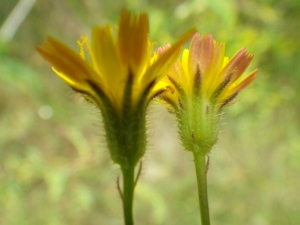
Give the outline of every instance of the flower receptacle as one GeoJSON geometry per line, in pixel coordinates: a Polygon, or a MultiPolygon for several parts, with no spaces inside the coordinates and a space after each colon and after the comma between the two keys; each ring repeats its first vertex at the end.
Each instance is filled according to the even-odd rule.
{"type": "Polygon", "coordinates": [[[186,150],[196,153],[200,151],[205,155],[209,153],[217,141],[218,136],[219,124],[219,117],[216,111],[211,103],[202,99],[197,99],[193,100],[187,101],[182,102],[182,109],[175,113],[178,121],[179,135],[183,145],[186,150]]]}

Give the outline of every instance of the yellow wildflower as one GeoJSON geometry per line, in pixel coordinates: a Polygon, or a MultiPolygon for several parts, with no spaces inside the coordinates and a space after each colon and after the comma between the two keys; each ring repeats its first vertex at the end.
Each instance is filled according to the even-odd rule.
{"type": "Polygon", "coordinates": [[[135,185],[137,181],[135,177],[135,166],[146,151],[146,108],[151,99],[166,90],[166,86],[157,84],[174,64],[179,56],[182,46],[196,31],[192,30],[183,36],[170,48],[162,54],[151,56],[152,45],[149,39],[149,27],[147,13],[134,14],[123,9],[118,28],[115,32],[110,26],[94,27],[90,46],[87,37],[83,37],[78,43],[80,51],[77,53],[67,46],[54,38],[48,37],[45,43],[37,49],[42,56],[53,65],[53,71],[75,90],[81,93],[98,107],[101,112],[106,132],[106,138],[111,157],[114,162],[120,165],[123,176],[123,190],[122,194],[125,224],[133,224],[132,208],[135,185]]]}
{"type": "MultiPolygon", "coordinates": [[[[183,142],[187,149],[193,149],[195,142],[204,152],[208,153],[217,140],[217,131],[220,112],[222,108],[233,102],[239,92],[251,83],[256,77],[257,70],[255,70],[243,78],[241,76],[244,72],[253,58],[252,54],[247,53],[246,49],[242,48],[235,56],[230,59],[224,56],[225,52],[225,44],[216,42],[211,35],[205,35],[195,34],[193,38],[189,49],[183,51],[182,59],[177,61],[164,80],[160,81],[165,85],[168,84],[169,92],[164,92],[160,97],[167,105],[168,109],[176,113],[178,121],[180,135],[183,142]]],[[[168,46],[163,49],[159,49],[158,53],[161,54],[169,48],[168,46]]]]}
{"type": "MultiPolygon", "coordinates": [[[[160,85],[168,85],[169,91],[161,94],[160,98],[165,104],[169,110],[175,113],[177,119],[180,138],[185,149],[193,153],[198,187],[199,206],[202,224],[210,224],[207,188],[207,180],[206,178],[208,161],[206,161],[206,156],[211,150],[217,140],[220,115],[221,110],[226,106],[233,102],[237,95],[242,90],[254,80],[256,76],[257,70],[255,70],[243,78],[242,75],[248,66],[253,56],[247,52],[245,48],[241,49],[235,56],[230,59],[224,56],[225,52],[225,44],[214,41],[212,35],[199,36],[201,34],[195,34],[192,40],[189,50],[184,50],[182,60],[178,60],[160,85]]],[[[158,50],[158,54],[163,54],[170,46],[158,50]]]]}
{"type": "Polygon", "coordinates": [[[146,137],[144,120],[147,105],[151,99],[166,90],[166,86],[156,85],[166,74],[176,61],[180,53],[182,46],[195,32],[194,30],[189,31],[183,36],[170,48],[162,54],[158,56],[156,53],[151,57],[152,45],[149,39],[149,30],[148,17],[146,13],[137,14],[122,10],[119,24],[116,32],[108,25],[100,27],[96,26],[93,30],[91,45],[89,43],[87,37],[83,37],[78,43],[80,51],[78,53],[59,41],[49,36],[45,43],[37,49],[42,56],[53,65],[53,71],[75,90],[81,93],[100,108],[103,118],[107,137],[108,145],[113,161],[121,165],[130,164],[136,164],[143,155],[145,150],[145,141],[146,137]]]}

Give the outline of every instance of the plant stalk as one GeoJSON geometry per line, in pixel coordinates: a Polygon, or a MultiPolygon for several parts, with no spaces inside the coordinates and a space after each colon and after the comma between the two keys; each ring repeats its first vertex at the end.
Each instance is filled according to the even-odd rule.
{"type": "Polygon", "coordinates": [[[125,225],[132,225],[134,224],[133,219],[133,204],[134,188],[135,184],[134,171],[134,166],[130,166],[126,168],[124,167],[122,167],[123,180],[123,208],[125,225]]]}
{"type": "Polygon", "coordinates": [[[198,189],[199,205],[202,225],[210,225],[210,218],[209,214],[208,197],[207,190],[206,165],[205,156],[206,155],[201,152],[195,152],[193,154],[194,156],[194,160],[196,172],[198,187],[198,189]]]}

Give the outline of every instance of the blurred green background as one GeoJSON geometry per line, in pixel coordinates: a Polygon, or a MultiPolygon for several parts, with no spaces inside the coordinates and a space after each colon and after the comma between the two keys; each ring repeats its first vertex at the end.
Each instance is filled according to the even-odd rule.
{"type": "MultiPolygon", "coordinates": [[[[120,173],[118,167],[112,164],[105,144],[101,122],[98,111],[87,103],[52,72],[50,66],[35,52],[35,46],[40,44],[48,33],[77,49],[76,42],[83,35],[90,35],[93,24],[116,24],[122,7],[147,11],[150,18],[151,39],[161,45],[174,40],[190,27],[196,27],[200,33],[212,33],[217,41],[226,41],[228,57],[244,46],[255,56],[248,71],[259,68],[258,79],[240,95],[240,101],[226,110],[222,122],[220,140],[211,153],[208,181],[212,225],[296,225],[300,224],[300,145],[299,141],[300,113],[299,101],[300,85],[300,2],[296,0],[210,0],[192,0],[188,1],[172,0],[113,1],[95,0],[62,0],[19,1],[24,3],[8,27],[3,27],[19,0],[0,0],[0,36],[1,40],[0,53],[0,225],[31,225],[35,224],[52,225],[97,225],[102,224],[123,225],[121,203],[116,187],[116,180],[120,173]],[[26,17],[26,4],[35,3],[26,17]],[[16,22],[19,18],[22,24],[18,27],[16,22]],[[15,28],[15,35],[9,36],[15,28]]],[[[154,102],[149,109],[149,147],[144,159],[142,176],[136,189],[135,208],[135,224],[178,225],[200,224],[197,199],[196,182],[191,154],[184,151],[176,137],[174,118],[162,107],[154,102]]]]}

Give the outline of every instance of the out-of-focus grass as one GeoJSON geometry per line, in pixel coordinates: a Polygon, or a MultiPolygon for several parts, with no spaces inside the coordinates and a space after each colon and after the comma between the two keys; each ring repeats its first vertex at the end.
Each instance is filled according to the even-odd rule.
{"type": "MultiPolygon", "coordinates": [[[[76,49],[76,40],[85,34],[89,35],[94,24],[117,23],[120,9],[126,6],[148,11],[150,17],[151,37],[161,44],[174,40],[189,27],[196,26],[201,33],[213,33],[216,39],[227,43],[228,55],[232,56],[239,48],[246,46],[255,56],[251,69],[260,68],[257,80],[239,96],[241,101],[226,110],[220,135],[220,141],[211,153],[208,176],[209,194],[212,224],[278,225],[285,224],[297,225],[300,221],[299,175],[300,171],[299,118],[300,69],[299,62],[299,3],[273,0],[257,1],[150,1],[54,1],[38,1],[12,40],[1,47],[0,66],[0,224],[12,225],[17,224],[27,225],[38,224],[60,225],[69,224],[123,224],[121,202],[116,189],[116,180],[119,174],[118,168],[110,160],[105,146],[99,113],[53,74],[50,67],[35,51],[34,46],[41,43],[46,34],[56,36],[76,49]]],[[[152,104],[149,113],[149,147],[143,163],[143,172],[136,190],[135,209],[136,224],[199,224],[196,183],[191,155],[183,150],[176,138],[176,128],[172,117],[159,104],[152,104]]],[[[0,8],[0,22],[4,21],[16,1],[5,1],[0,8]]]]}

